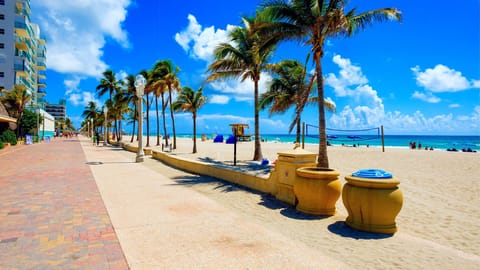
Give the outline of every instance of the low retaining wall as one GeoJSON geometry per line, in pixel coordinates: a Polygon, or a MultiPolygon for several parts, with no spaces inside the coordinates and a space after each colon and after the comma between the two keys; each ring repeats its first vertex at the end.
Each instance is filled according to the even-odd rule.
{"type": "Polygon", "coordinates": [[[227,168],[223,168],[219,165],[187,159],[171,154],[152,150],[152,156],[153,158],[161,161],[166,164],[192,173],[214,177],[233,183],[238,184],[261,192],[274,195],[276,190],[274,181],[271,180],[272,176],[272,172],[270,176],[254,175],[233,170],[231,167],[227,168]]]}
{"type": "MultiPolygon", "coordinates": [[[[213,177],[217,178],[275,196],[276,199],[292,205],[297,205],[297,200],[293,188],[296,176],[296,169],[307,166],[315,166],[316,155],[301,149],[296,149],[284,152],[278,153],[279,157],[275,167],[270,171],[270,175],[258,174],[251,172],[239,171],[234,167],[215,164],[184,158],[174,153],[169,153],[153,150],[150,148],[144,148],[145,155],[152,155],[153,158],[162,162],[168,165],[191,173],[213,177]]],[[[134,153],[138,152],[138,145],[126,143],[120,143],[121,147],[126,150],[134,153]]]]}
{"type": "MultiPolygon", "coordinates": [[[[120,143],[120,146],[125,150],[131,152],[137,153],[138,151],[138,145],[136,145],[128,143],[120,143]]],[[[147,147],[143,148],[145,156],[146,155],[152,155],[152,149],[147,147]]]]}

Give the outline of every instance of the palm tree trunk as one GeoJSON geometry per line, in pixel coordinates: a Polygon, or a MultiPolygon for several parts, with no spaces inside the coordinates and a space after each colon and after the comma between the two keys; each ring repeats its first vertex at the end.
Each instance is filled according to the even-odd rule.
{"type": "Polygon", "coordinates": [[[193,149],[192,153],[197,153],[196,136],[196,113],[194,112],[192,113],[193,121],[193,149]]]}
{"type": "Polygon", "coordinates": [[[319,149],[317,161],[317,167],[324,168],[329,168],[329,164],[327,152],[326,133],[325,108],[324,110],[324,86],[322,70],[321,55],[322,55],[321,50],[316,50],[314,56],[315,57],[316,69],[318,84],[317,82],[318,94],[318,101],[319,123],[319,138],[320,136],[319,145],[319,149]]]}
{"type": "Polygon", "coordinates": [[[171,86],[169,86],[169,94],[170,110],[170,114],[172,123],[173,139],[173,149],[176,149],[176,131],[174,117],[173,112],[172,97],[172,93],[171,86]]]}
{"type": "MultiPolygon", "coordinates": [[[[146,105],[147,103],[146,110],[146,122],[147,136],[146,147],[149,147],[150,132],[149,117],[149,113],[148,113],[150,108],[151,102],[149,102],[149,97],[147,93],[146,98],[146,105]]],[[[142,136],[142,134],[139,135],[142,136]]]]}
{"type": "Polygon", "coordinates": [[[166,146],[168,146],[168,136],[166,126],[166,118],[165,113],[166,105],[164,99],[164,94],[163,92],[161,96],[162,98],[162,111],[163,125],[165,140],[166,146]]]}
{"type": "Polygon", "coordinates": [[[132,135],[131,140],[130,142],[132,143],[134,139],[135,129],[137,109],[136,101],[134,98],[134,115],[133,120],[132,135]]]}
{"type": "Polygon", "coordinates": [[[157,146],[160,145],[160,141],[159,128],[160,126],[159,121],[159,117],[158,100],[158,96],[156,95],[155,94],[156,111],[156,124],[157,130],[156,128],[157,132],[157,144],[156,144],[157,146]]]}
{"type": "Polygon", "coordinates": [[[296,127],[296,142],[299,143],[300,143],[301,137],[301,120],[300,116],[297,120],[296,127]]]}
{"type": "Polygon", "coordinates": [[[259,102],[258,91],[259,93],[258,87],[258,83],[259,79],[256,78],[254,81],[254,129],[255,139],[254,148],[254,153],[253,160],[258,161],[262,159],[263,157],[260,140],[259,125],[259,102]]]}

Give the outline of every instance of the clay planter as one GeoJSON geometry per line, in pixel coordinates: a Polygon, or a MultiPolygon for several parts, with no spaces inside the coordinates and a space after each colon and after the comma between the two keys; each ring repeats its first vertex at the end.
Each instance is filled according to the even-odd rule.
{"type": "Polygon", "coordinates": [[[296,209],[302,212],[314,215],[333,215],[336,213],[336,209],[335,205],[341,193],[341,184],[338,172],[332,169],[313,167],[303,167],[296,170],[296,177],[294,185],[294,193],[298,200],[298,203],[296,209]]]}
{"type": "MultiPolygon", "coordinates": [[[[347,183],[343,186],[342,200],[348,212],[348,216],[346,220],[347,225],[358,230],[377,233],[392,234],[397,231],[395,219],[401,209],[403,202],[403,196],[401,191],[398,187],[400,181],[394,178],[390,175],[386,177],[374,178],[367,178],[359,174],[363,177],[354,176],[345,176],[347,183]]],[[[366,171],[379,171],[377,170],[363,170],[366,171]]]]}

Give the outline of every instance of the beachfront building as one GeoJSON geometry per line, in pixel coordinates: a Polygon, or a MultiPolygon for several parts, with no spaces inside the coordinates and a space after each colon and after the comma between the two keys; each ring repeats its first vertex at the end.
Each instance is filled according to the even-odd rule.
{"type": "MultiPolygon", "coordinates": [[[[41,35],[39,26],[30,22],[30,0],[0,0],[0,90],[9,91],[13,90],[15,87],[26,90],[28,95],[32,97],[26,109],[34,111],[45,117],[47,128],[52,124],[47,122],[54,118],[46,112],[44,105],[45,103],[44,98],[46,94],[46,40],[41,35]]],[[[53,130],[46,130],[45,134],[49,133],[53,134],[53,130]]]]}

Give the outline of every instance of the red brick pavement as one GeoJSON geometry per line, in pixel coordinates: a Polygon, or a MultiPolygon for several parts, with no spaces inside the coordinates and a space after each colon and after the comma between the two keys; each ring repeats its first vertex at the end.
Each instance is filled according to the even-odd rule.
{"type": "Polygon", "coordinates": [[[0,150],[0,269],[128,269],[127,263],[90,169],[79,141],[75,139],[56,139],[49,143],[14,146],[6,151],[0,150]]]}

